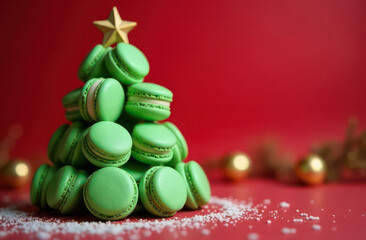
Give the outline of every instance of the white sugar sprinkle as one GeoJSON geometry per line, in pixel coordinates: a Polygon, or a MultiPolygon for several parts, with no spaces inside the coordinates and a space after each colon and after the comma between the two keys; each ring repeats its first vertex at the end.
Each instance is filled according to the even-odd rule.
{"type": "Polygon", "coordinates": [[[312,226],[312,230],[317,231],[321,230],[321,226],[317,224],[313,224],[312,226]]]}
{"type": "Polygon", "coordinates": [[[202,235],[209,235],[210,234],[210,230],[208,229],[203,229],[201,232],[202,235]]]}
{"type": "Polygon", "coordinates": [[[247,239],[250,240],[255,240],[259,239],[259,234],[255,233],[250,233],[247,235],[247,239]]]}
{"type": "Polygon", "coordinates": [[[290,234],[295,234],[296,233],[296,229],[294,228],[282,228],[281,232],[283,233],[281,234],[287,234],[285,235],[290,234]]]}
{"type": "Polygon", "coordinates": [[[305,218],[308,220],[319,220],[319,217],[311,216],[305,218]]]}
{"type": "Polygon", "coordinates": [[[271,204],[271,200],[269,199],[265,199],[264,198],[263,203],[267,205],[271,204]]]}
{"type": "Polygon", "coordinates": [[[278,205],[282,208],[286,208],[290,207],[290,204],[286,202],[282,201],[284,202],[282,202],[278,205]]]}
{"type": "Polygon", "coordinates": [[[267,220],[266,222],[267,224],[271,224],[273,222],[271,220],[267,220]]]}
{"type": "Polygon", "coordinates": [[[190,217],[175,217],[159,219],[139,219],[135,220],[129,219],[125,219],[119,222],[110,222],[77,220],[71,217],[65,218],[50,218],[39,216],[37,212],[27,212],[20,209],[29,207],[29,203],[14,204],[4,208],[0,208],[0,236],[9,236],[19,234],[35,235],[40,240],[51,238],[53,234],[76,234],[83,239],[88,235],[94,235],[105,236],[106,234],[118,237],[117,235],[127,234],[125,239],[132,240],[137,240],[152,235],[153,232],[158,233],[165,231],[171,232],[173,238],[179,238],[179,236],[187,236],[187,229],[203,229],[201,234],[209,234],[211,230],[204,228],[211,225],[212,230],[220,224],[227,227],[231,225],[235,225],[238,221],[263,219],[260,207],[264,204],[253,205],[253,202],[241,201],[230,198],[221,198],[213,196],[208,206],[210,211],[206,207],[203,213],[200,212],[190,217]]]}
{"type": "Polygon", "coordinates": [[[133,234],[129,236],[129,240],[139,240],[140,238],[141,237],[137,234],[133,234]]]}
{"type": "Polygon", "coordinates": [[[51,238],[51,234],[46,232],[39,232],[36,234],[36,238],[40,240],[50,239],[51,238]]]}
{"type": "Polygon", "coordinates": [[[303,222],[303,219],[293,219],[292,222],[297,222],[295,223],[303,222]]]}

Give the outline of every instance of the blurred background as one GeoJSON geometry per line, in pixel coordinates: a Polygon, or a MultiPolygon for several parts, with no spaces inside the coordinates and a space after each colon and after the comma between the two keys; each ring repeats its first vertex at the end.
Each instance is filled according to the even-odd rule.
{"type": "Polygon", "coordinates": [[[0,5],[1,52],[3,56],[0,60],[1,84],[0,104],[1,114],[0,137],[4,136],[13,123],[23,126],[23,133],[12,152],[12,157],[46,159],[46,148],[49,139],[58,126],[66,122],[61,101],[62,97],[71,90],[83,85],[76,75],[79,64],[91,48],[102,42],[102,34],[93,26],[92,21],[106,19],[113,6],[117,6],[123,20],[137,21],[138,26],[128,34],[130,42],[142,50],[150,61],[151,72],[144,81],[158,83],[171,89],[174,94],[170,121],[174,122],[186,136],[190,149],[189,159],[198,160],[236,150],[246,151],[252,141],[270,136],[280,139],[283,146],[298,155],[305,154],[313,143],[331,139],[338,140],[343,139],[348,118],[357,117],[361,129],[366,127],[366,70],[366,2],[361,0],[333,0],[323,1],[311,0],[245,1],[241,0],[219,1],[165,1],[95,1],[89,0],[67,1],[33,1],[1,0],[0,5]]]}

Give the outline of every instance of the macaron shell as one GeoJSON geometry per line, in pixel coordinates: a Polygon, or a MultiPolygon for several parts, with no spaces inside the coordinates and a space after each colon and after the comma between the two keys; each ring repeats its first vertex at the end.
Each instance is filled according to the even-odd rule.
{"type": "Polygon", "coordinates": [[[191,180],[195,190],[196,190],[197,194],[199,197],[199,202],[198,200],[199,205],[203,205],[208,203],[210,199],[211,195],[211,189],[209,181],[207,177],[207,176],[202,168],[198,163],[194,161],[189,161],[191,162],[186,163],[186,172],[187,170],[191,180]]]}
{"type": "Polygon", "coordinates": [[[125,96],[124,91],[121,85],[118,81],[114,79],[108,78],[102,84],[99,89],[97,93],[96,100],[96,110],[97,116],[99,121],[115,121],[118,119],[122,112],[125,100],[125,96]]]}
{"type": "Polygon", "coordinates": [[[148,121],[161,121],[167,119],[171,114],[170,110],[167,110],[166,107],[162,107],[159,105],[149,103],[131,102],[127,102],[125,108],[127,113],[132,116],[136,118],[141,119],[148,121]]]}
{"type": "Polygon", "coordinates": [[[110,50],[111,52],[112,48],[110,47],[108,47],[104,52],[97,62],[96,63],[94,67],[90,73],[88,77],[88,79],[103,77],[105,78],[110,77],[108,70],[105,65],[105,57],[110,50]]]}
{"type": "Polygon", "coordinates": [[[186,140],[183,135],[181,131],[179,130],[177,126],[170,122],[164,122],[163,125],[169,129],[175,135],[177,144],[179,149],[181,160],[183,160],[187,158],[188,154],[188,146],[186,140]]]}
{"type": "Polygon", "coordinates": [[[185,163],[181,162],[174,167],[180,173],[184,180],[186,184],[187,191],[187,195],[186,206],[190,209],[198,209],[199,207],[198,203],[196,201],[193,193],[188,181],[185,171],[185,163]]]}
{"type": "Polygon", "coordinates": [[[157,123],[142,123],[136,125],[132,133],[133,138],[143,144],[151,146],[152,148],[161,149],[169,149],[173,148],[176,142],[176,139],[173,133],[167,129],[164,125],[157,123]]]}
{"type": "Polygon", "coordinates": [[[47,193],[49,185],[53,177],[59,168],[58,166],[53,166],[48,169],[48,171],[46,177],[42,186],[41,198],[41,202],[40,205],[42,209],[44,209],[48,207],[47,200],[47,193]]]}
{"type": "Polygon", "coordinates": [[[118,58],[115,53],[115,50],[108,52],[105,58],[105,64],[111,76],[117,80],[121,83],[125,85],[130,85],[136,83],[142,82],[144,80],[144,76],[140,76],[132,75],[129,71],[129,69],[127,69],[123,66],[119,62],[118,58]]]}
{"type": "Polygon", "coordinates": [[[132,145],[132,140],[130,135],[126,129],[119,125],[113,122],[102,121],[96,123],[89,129],[88,136],[93,146],[100,152],[113,156],[119,156],[124,155],[130,152],[132,145]]]}
{"type": "Polygon", "coordinates": [[[175,144],[175,146],[172,150],[173,155],[171,160],[169,162],[165,163],[166,166],[173,167],[173,168],[179,163],[183,160],[181,156],[182,156],[181,151],[180,153],[180,149],[177,144],[176,146],[175,144]]]}
{"type": "Polygon", "coordinates": [[[90,89],[93,85],[96,82],[101,80],[104,81],[104,79],[100,78],[93,78],[95,79],[91,79],[86,82],[81,90],[79,100],[79,105],[80,113],[82,117],[82,119],[88,122],[94,122],[94,121],[88,113],[87,108],[87,101],[88,93],[90,89]]]}
{"type": "Polygon", "coordinates": [[[48,142],[47,152],[48,158],[53,162],[55,162],[56,158],[57,149],[58,149],[62,137],[70,125],[66,124],[60,126],[54,133],[50,139],[49,144],[48,142]]]}
{"type": "Polygon", "coordinates": [[[171,160],[173,156],[173,152],[172,151],[167,154],[159,154],[147,153],[139,150],[135,148],[132,148],[132,152],[131,153],[132,157],[141,162],[146,164],[154,166],[158,165],[162,165],[167,163],[171,160]]]}
{"type": "Polygon", "coordinates": [[[152,83],[144,82],[142,83],[137,83],[130,86],[127,93],[128,96],[138,96],[150,98],[155,99],[164,100],[170,102],[171,102],[173,97],[173,93],[168,89],[160,85],[152,83]]]}
{"type": "Polygon", "coordinates": [[[84,189],[84,202],[91,213],[97,217],[104,220],[119,220],[129,215],[134,209],[137,203],[138,197],[138,191],[136,182],[128,173],[123,170],[118,168],[106,167],[94,172],[88,179],[84,189]]]}
{"type": "Polygon", "coordinates": [[[79,102],[79,98],[81,93],[82,88],[77,88],[67,94],[62,98],[62,102],[63,106],[65,109],[65,115],[66,119],[72,122],[77,121],[83,120],[82,116],[80,112],[79,102]]]}
{"type": "Polygon", "coordinates": [[[146,76],[149,72],[150,68],[149,63],[145,55],[136,47],[130,44],[122,43],[118,43],[115,49],[115,53],[120,62],[121,63],[132,73],[142,77],[146,76]]]}
{"type": "Polygon", "coordinates": [[[91,73],[95,66],[105,53],[106,52],[106,48],[103,46],[99,44],[98,44],[90,51],[83,61],[79,67],[77,75],[78,75],[79,79],[83,81],[87,81],[89,77],[90,72],[91,73]]]}
{"type": "Polygon", "coordinates": [[[157,166],[150,169],[146,172],[142,179],[140,183],[139,189],[141,202],[148,211],[152,214],[162,217],[168,217],[172,216],[183,207],[186,201],[187,196],[187,192],[185,184],[180,174],[173,169],[168,167],[157,166]]]}
{"type": "Polygon", "coordinates": [[[65,202],[66,200],[66,196],[68,192],[70,186],[72,186],[74,180],[76,180],[77,174],[77,170],[71,166],[67,165],[59,169],[53,177],[49,184],[47,192],[47,202],[50,207],[59,210],[57,209],[61,206],[61,202],[65,202]]]}
{"type": "Polygon", "coordinates": [[[187,163],[181,163],[177,164],[176,169],[184,178],[186,182],[188,192],[188,196],[186,206],[192,209],[196,209],[203,205],[208,203],[210,199],[211,195],[211,190],[209,182],[207,176],[204,171],[199,164],[194,161],[191,161],[187,163]]]}
{"type": "Polygon", "coordinates": [[[69,194],[65,203],[61,209],[59,209],[60,213],[65,214],[69,214],[73,212],[81,206],[82,206],[83,202],[83,188],[86,181],[88,177],[88,173],[87,172],[83,170],[79,170],[77,173],[77,178],[69,194]]]}
{"type": "Polygon", "coordinates": [[[50,168],[50,165],[46,164],[42,164],[37,170],[33,176],[31,186],[30,197],[32,204],[37,205],[35,206],[40,206],[41,201],[42,187],[43,184],[45,180],[47,173],[50,168]]]}
{"type": "Polygon", "coordinates": [[[184,181],[181,176],[177,171],[172,168],[168,167],[161,167],[155,174],[153,180],[150,184],[151,184],[158,202],[167,210],[176,212],[180,210],[184,205],[186,201],[187,197],[187,190],[184,181]]]}
{"type": "Polygon", "coordinates": [[[81,122],[74,122],[67,130],[62,138],[58,151],[57,156],[58,154],[58,159],[61,163],[65,165],[70,164],[71,160],[77,144],[83,131],[84,131],[86,127],[85,123],[81,122]]]}
{"type": "Polygon", "coordinates": [[[145,173],[151,166],[138,161],[132,158],[130,158],[127,163],[122,166],[121,169],[122,169],[128,173],[134,178],[136,182],[140,182],[141,179],[145,173]]]}
{"type": "Polygon", "coordinates": [[[84,155],[82,149],[82,138],[81,136],[78,142],[74,151],[74,153],[71,159],[71,165],[76,168],[79,169],[88,169],[92,168],[92,165],[87,159],[84,155]]]}
{"type": "Polygon", "coordinates": [[[73,90],[67,94],[62,98],[62,104],[64,108],[66,108],[71,105],[77,105],[78,103],[79,98],[82,88],[78,88],[73,90]]]}

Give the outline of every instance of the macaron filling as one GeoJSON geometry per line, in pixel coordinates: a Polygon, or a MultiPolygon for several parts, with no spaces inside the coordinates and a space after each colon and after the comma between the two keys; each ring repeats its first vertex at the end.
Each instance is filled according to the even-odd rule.
{"type": "Polygon", "coordinates": [[[78,175],[74,170],[70,177],[67,180],[66,186],[64,189],[62,194],[61,195],[59,200],[56,204],[54,208],[60,211],[61,211],[66,202],[67,202],[68,198],[72,191],[75,185],[78,175]]]}
{"type": "Polygon", "coordinates": [[[67,113],[72,114],[76,112],[79,112],[79,108],[80,109],[78,104],[74,105],[75,104],[72,104],[65,106],[65,109],[67,113]]]}
{"type": "Polygon", "coordinates": [[[99,121],[98,120],[96,109],[96,98],[98,90],[104,80],[102,79],[97,79],[99,80],[95,81],[89,89],[87,94],[86,101],[86,106],[89,117],[95,121],[99,121]]]}
{"type": "Polygon", "coordinates": [[[152,98],[137,96],[131,95],[133,96],[129,96],[129,100],[128,98],[129,103],[145,103],[157,105],[163,106],[169,109],[170,111],[170,102],[172,101],[162,100],[152,98]]]}

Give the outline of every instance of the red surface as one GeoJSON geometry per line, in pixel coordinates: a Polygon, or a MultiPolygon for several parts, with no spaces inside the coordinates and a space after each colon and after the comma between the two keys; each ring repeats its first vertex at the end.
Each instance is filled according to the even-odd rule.
{"type": "Polygon", "coordinates": [[[180,127],[187,138],[190,148],[190,157],[199,161],[204,157],[242,148],[251,137],[269,133],[280,136],[287,148],[302,154],[308,150],[310,144],[316,141],[342,137],[347,119],[351,116],[358,117],[363,127],[366,123],[365,79],[366,43],[366,2],[361,0],[335,0],[321,1],[313,0],[245,1],[241,0],[227,1],[101,1],[83,0],[70,2],[60,1],[25,1],[1,0],[0,5],[0,27],[2,34],[0,49],[3,56],[0,60],[0,71],[2,75],[2,91],[0,95],[0,108],[2,112],[0,137],[12,122],[24,125],[24,135],[17,144],[12,156],[28,157],[40,154],[44,156],[48,140],[57,127],[65,122],[61,99],[67,92],[82,85],[76,75],[79,64],[88,51],[102,40],[102,35],[92,24],[93,20],[106,19],[113,5],[117,5],[123,19],[137,21],[138,25],[129,35],[130,41],[146,54],[151,64],[151,72],[145,80],[159,83],[171,89],[175,95],[170,119],[180,127]]]}
{"type": "MultiPolygon", "coordinates": [[[[4,135],[11,123],[19,123],[24,126],[24,134],[15,147],[12,156],[39,160],[38,156],[45,156],[47,143],[54,130],[65,121],[60,99],[69,91],[83,84],[76,77],[78,65],[89,50],[96,44],[101,43],[102,36],[92,24],[93,20],[106,19],[113,5],[117,5],[122,17],[127,20],[137,21],[139,25],[129,35],[131,43],[139,47],[147,56],[151,65],[151,71],[146,80],[164,85],[174,92],[171,121],[178,125],[186,137],[190,148],[189,158],[200,161],[204,158],[239,149],[246,151],[250,139],[267,134],[277,135],[283,140],[285,148],[294,151],[299,155],[305,153],[313,142],[331,139],[342,139],[347,119],[351,116],[358,117],[361,127],[366,128],[365,74],[366,52],[365,42],[366,34],[366,2],[361,0],[319,1],[315,0],[213,1],[100,1],[82,0],[70,2],[60,1],[24,1],[2,0],[0,4],[0,27],[2,34],[0,49],[3,56],[0,60],[0,70],[2,74],[0,101],[1,116],[0,137],[4,135]]],[[[264,222],[245,222],[229,228],[220,226],[205,238],[217,238],[244,239],[249,232],[259,232],[261,239],[276,238],[325,239],[361,239],[365,232],[365,203],[366,192],[364,184],[341,185],[328,185],[317,188],[306,188],[269,182],[255,181],[239,186],[214,184],[213,195],[224,196],[231,195],[240,199],[252,198],[255,203],[269,197],[274,204],[285,200],[291,204],[290,215],[296,208],[320,216],[321,231],[315,232],[310,229],[312,223],[294,224],[279,220],[267,226],[264,222]],[[298,230],[297,235],[281,236],[280,229],[286,226],[295,226],[298,230]],[[332,214],[336,215],[337,232],[332,231],[332,214]]],[[[193,231],[186,237],[199,238],[203,237],[199,231],[193,231]]],[[[158,239],[171,239],[170,234],[164,234],[158,239]]],[[[19,200],[19,192],[14,197],[19,200]]]]}
{"type": "MultiPolygon", "coordinates": [[[[246,200],[251,199],[255,204],[260,203],[265,199],[270,199],[271,203],[265,213],[263,220],[258,221],[254,220],[245,220],[239,223],[235,226],[225,227],[222,222],[213,230],[211,224],[204,228],[212,230],[209,235],[203,235],[200,230],[187,230],[187,236],[180,236],[180,239],[228,239],[246,239],[247,233],[258,233],[261,239],[364,239],[366,232],[365,226],[366,222],[366,207],[364,199],[366,198],[365,184],[330,184],[315,188],[302,187],[282,184],[277,182],[265,181],[250,181],[248,182],[235,185],[216,183],[213,184],[213,195],[221,197],[226,197],[231,196],[237,199],[246,200]],[[303,223],[294,223],[291,221],[293,217],[299,218],[296,209],[300,209],[300,213],[307,213],[315,216],[319,216],[319,221],[307,221],[303,223]],[[283,227],[296,228],[297,230],[296,234],[284,235],[280,232],[283,227]],[[270,210],[278,210],[281,217],[274,219],[265,215],[270,210]],[[284,200],[291,204],[286,213],[277,205],[284,200]],[[322,229],[318,232],[311,229],[314,223],[321,225],[322,229]],[[265,224],[267,219],[272,219],[272,224],[265,224]],[[251,224],[252,229],[248,229],[251,224]],[[336,230],[331,229],[336,226],[336,230]]],[[[11,193],[2,191],[0,195],[0,201],[5,195],[10,197],[15,201],[28,201],[28,195],[24,193],[11,193]]],[[[150,237],[146,239],[172,239],[173,233],[166,230],[159,234],[155,233],[150,237]]],[[[32,234],[21,235],[8,236],[4,239],[22,239],[34,237],[32,234]]],[[[87,236],[86,239],[92,240],[97,239],[115,239],[116,236],[87,236]]],[[[192,216],[200,211],[179,213],[178,217],[192,216]]],[[[66,239],[70,239],[71,235],[56,235],[61,240],[66,239]]],[[[85,217],[73,217],[71,216],[65,219],[81,219],[85,220],[85,217]]],[[[56,213],[51,213],[50,216],[57,217],[56,213]]],[[[140,233],[141,240],[146,238],[140,233]]],[[[123,236],[124,239],[129,239],[129,236],[123,236]]],[[[31,207],[34,212],[36,208],[31,207]]],[[[91,218],[91,221],[98,221],[91,218]]],[[[2,202],[2,206],[7,205],[2,202]]],[[[123,224],[122,220],[119,224],[123,224]]]]}

